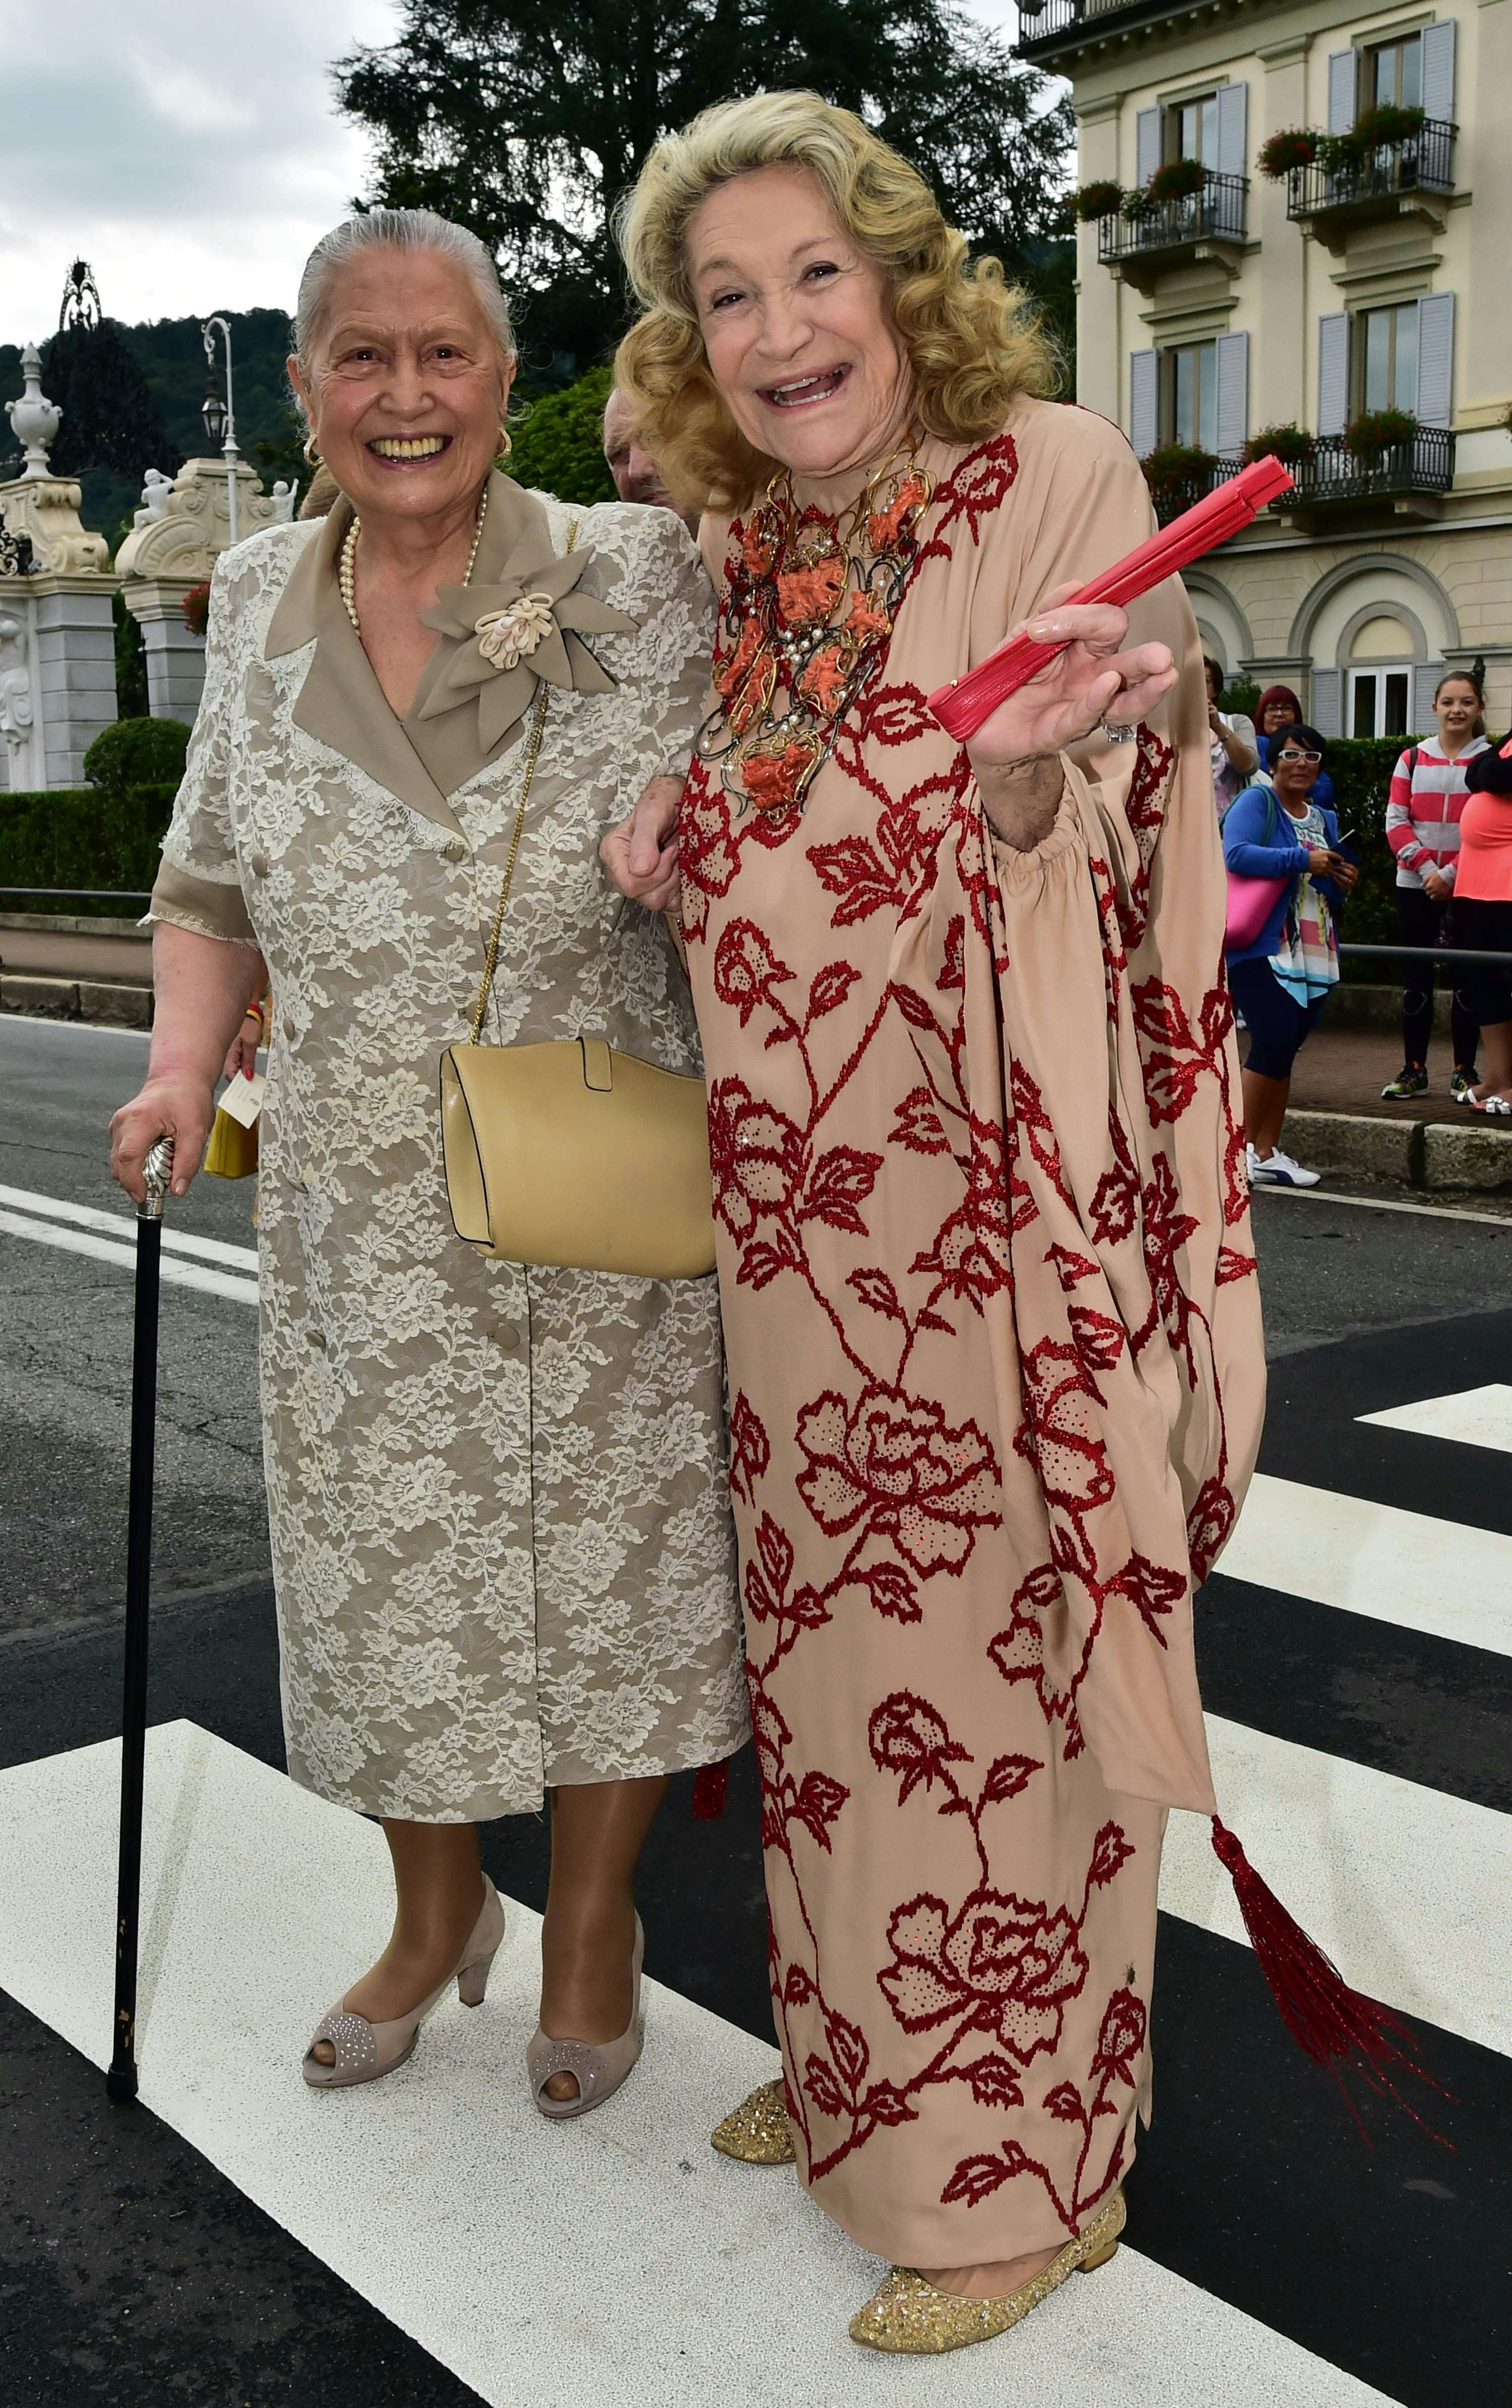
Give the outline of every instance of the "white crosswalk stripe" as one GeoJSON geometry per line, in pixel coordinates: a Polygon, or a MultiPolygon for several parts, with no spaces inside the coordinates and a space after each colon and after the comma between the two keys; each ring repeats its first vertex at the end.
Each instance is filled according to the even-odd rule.
{"type": "MultiPolygon", "coordinates": [[[[0,1183],[0,1233],[129,1268],[136,1266],[136,1218],[0,1183]]],[[[256,1251],[224,1241],[185,1235],[164,1226],[161,1271],[162,1282],[255,1305],[258,1300],[256,1251]]]]}
{"type": "MultiPolygon", "coordinates": [[[[298,2080],[296,2053],[321,2011],[373,1953],[389,1918],[386,1851],[375,1826],[323,1803],[195,1727],[179,1722],[150,1734],[140,2026],[143,2100],[335,2271],[496,2408],[865,2408],[878,2398],[877,2370],[846,2339],[845,2319],[883,2271],[798,2194],[790,2174],[729,2165],[707,2147],[711,2124],[777,2064],[775,2052],[673,1992],[648,1983],[646,2056],[611,2111],[547,2128],[530,2103],[521,2060],[539,1995],[538,1922],[515,1903],[484,2009],[464,2016],[449,2000],[423,2031],[414,2067],[354,2098],[312,2093],[298,2080]]],[[[1017,2408],[1251,2408],[1262,2399],[1299,2408],[1390,2408],[1390,2399],[1126,2246],[1096,2278],[1070,2283],[1013,2335],[1010,2360],[994,2346],[907,2364],[906,2399],[925,2408],[1001,2408],[1008,2383],[1017,2408]]],[[[109,2051],[117,1748],[107,1745],[0,1773],[0,1804],[11,1842],[0,1913],[0,1982],[99,2065],[109,2051]]]]}
{"type": "Polygon", "coordinates": [[[1443,1397],[1434,1398],[1359,1416],[1362,1423],[1512,1453],[1512,1385],[1497,1383],[1443,1397]]]}
{"type": "Polygon", "coordinates": [[[1512,1655],[1512,1537],[1258,1473],[1219,1568],[1221,1573],[1297,1597],[1505,1656],[1512,1655]]]}
{"type": "MultiPolygon", "coordinates": [[[[775,2052],[673,1991],[648,1983],[648,2052],[613,2114],[545,2128],[530,2105],[521,2058],[538,1997],[538,1922],[515,1903],[485,2011],[464,2017],[449,2002],[423,2033],[415,2069],[351,2101],[309,2093],[296,2077],[302,2039],[386,1929],[390,1891],[381,1837],[192,1723],[150,1734],[140,2023],[143,2100],[346,2282],[495,2408],[685,2408],[715,2397],[747,2408],[858,2408],[875,2399],[877,2372],[845,2342],[842,2309],[866,2296],[878,2269],[779,2175],[726,2166],[707,2150],[709,2126],[776,2063],[775,2052]]],[[[1207,1720],[1220,1809],[1262,1873],[1352,1983],[1387,2004],[1488,2049],[1512,2057],[1512,1947],[1504,1907],[1512,1881],[1512,1816],[1213,1714],[1207,1720]]],[[[1245,2408],[1272,2398],[1294,2408],[1393,2408],[1380,2392],[1126,2245],[1097,2281],[1069,2285],[1013,2338],[1011,2363],[991,2349],[908,2366],[908,2400],[970,2408],[1011,2397],[1024,2408],[1245,2408]]],[[[1512,1538],[1291,1482],[1259,1478],[1221,1568],[1230,1576],[1459,1643],[1512,1655],[1512,1538]]],[[[0,1884],[0,1984],[100,2065],[108,2054],[117,1749],[84,1748],[0,1772],[0,1809],[11,1843],[0,1884]]],[[[1228,1942],[1246,1935],[1203,1817],[1173,1815],[1163,1861],[1162,1907],[1228,1942]]],[[[1362,1418],[1481,1447],[1508,1391],[1492,1387],[1362,1418]]],[[[110,1237],[52,1225],[58,1238],[110,1237]]]]}

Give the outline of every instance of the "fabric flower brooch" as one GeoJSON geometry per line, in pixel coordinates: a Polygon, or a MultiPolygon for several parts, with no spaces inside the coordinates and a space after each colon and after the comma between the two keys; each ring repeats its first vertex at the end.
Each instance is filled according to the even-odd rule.
{"type": "Polygon", "coordinates": [[[580,638],[585,635],[634,632],[640,623],[581,589],[581,580],[595,555],[587,548],[557,559],[543,537],[533,532],[509,557],[496,583],[443,586],[435,606],[421,614],[423,623],[456,641],[456,651],[420,710],[421,720],[432,719],[478,699],[479,749],[490,754],[528,710],[541,681],[581,694],[612,692],[616,681],[580,638]]]}

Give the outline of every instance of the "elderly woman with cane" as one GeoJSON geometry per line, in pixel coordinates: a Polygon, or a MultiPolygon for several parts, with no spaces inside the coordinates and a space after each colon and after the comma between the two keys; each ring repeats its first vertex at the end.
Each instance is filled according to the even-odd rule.
{"type": "Polygon", "coordinates": [[[796,92],[717,108],[650,154],[620,227],[642,311],[616,369],[673,491],[708,497],[702,548],[722,595],[711,696],[679,810],[659,789],[605,843],[626,893],[680,912],[707,1068],[736,1500],[783,2081],[755,2094],[715,2136],[729,2156],[796,2163],[809,2193],[864,2247],[899,2262],[849,2329],[866,2346],[930,2353],[991,2338],[1117,2245],[1137,2111],[1148,2114],[1157,1877],[1167,1809],[1214,1810],[1193,1656],[1191,1598],[1231,1527],[1258,1441],[1263,1365],[1223,949],[1224,892],[1197,629],[1174,580],[1133,609],[1063,605],[1065,593],[1149,536],[1148,493],[1125,438],[1097,416],[1051,405],[1048,350],[992,261],[976,263],[915,172],[852,115],[796,92]],[[958,747],[925,702],[1023,624],[1060,655],[958,747]]]}
{"type": "Polygon", "coordinates": [[[476,1824],[552,1801],[552,1869],[531,2087],[544,2114],[577,2114],[608,2098],[638,2056],[639,1928],[631,1886],[639,1849],[672,1770],[725,1759],[747,1729],[724,1488],[725,1447],[717,1301],[710,1277],[671,1283],[483,1259],[453,1231],[442,1173],[436,1067],[479,1007],[495,1043],[595,1036],[675,1072],[697,1069],[692,1015],[661,921],[623,905],[598,870],[598,834],[657,773],[687,762],[713,626],[708,581],[673,514],[606,505],[580,514],[520,488],[496,467],[516,354],[492,262],[474,237],[426,211],[378,211],[338,226],[313,252],[301,286],[291,378],[341,496],[325,520],[266,530],[222,559],[214,584],[204,701],[154,896],[156,1017],[148,1082],[112,1123],[115,1173],[136,1197],[149,1145],[170,1134],[180,1195],[199,1164],[221,1059],[266,971],[276,998],[261,1153],[262,1382],[289,1763],[294,1779],[383,1824],[398,1895],[390,1943],[320,2025],[303,2070],[318,2088],[366,2082],[403,2063],[447,1985],[478,2004],[504,1918],[479,1863],[476,1824]]]}

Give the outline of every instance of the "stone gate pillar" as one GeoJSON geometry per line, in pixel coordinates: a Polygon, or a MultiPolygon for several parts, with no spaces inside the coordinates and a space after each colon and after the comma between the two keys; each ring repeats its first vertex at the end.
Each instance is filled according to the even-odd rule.
{"type": "MultiPolygon", "coordinates": [[[[229,499],[226,467],[222,459],[196,458],[186,462],[173,480],[150,470],[141,506],[115,561],[126,606],[143,629],[150,714],[193,722],[204,683],[204,641],[183,624],[183,597],[209,579],[217,557],[230,545],[229,499]]],[[[278,508],[249,466],[237,463],[238,540],[275,521],[278,508]]]]}
{"type": "Polygon", "coordinates": [[[117,586],[105,538],[84,530],[79,518],[80,484],[51,475],[47,455],[63,413],[41,394],[39,354],[30,344],[21,354],[25,394],[7,408],[24,452],[23,475],[0,486],[0,778],[10,791],[81,785],[84,755],[95,737],[117,717],[112,597],[117,586]]]}

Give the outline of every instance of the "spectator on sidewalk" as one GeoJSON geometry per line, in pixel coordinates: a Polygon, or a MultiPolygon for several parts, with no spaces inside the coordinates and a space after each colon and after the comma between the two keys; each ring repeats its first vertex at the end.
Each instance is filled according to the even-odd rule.
{"type": "Polygon", "coordinates": [[[1300,721],[1273,735],[1271,782],[1250,785],[1233,804],[1222,824],[1225,865],[1237,878],[1287,881],[1255,939],[1228,953],[1228,982],[1250,1039],[1242,1075],[1249,1184],[1307,1188],[1318,1183],[1319,1174],[1298,1164],[1279,1145],[1295,1055],[1315,1025],[1339,972],[1334,908],[1359,873],[1339,852],[1336,814],[1315,800],[1325,747],[1318,732],[1300,721]]]}
{"type": "Polygon", "coordinates": [[[1242,714],[1221,715],[1219,707],[1225,674],[1216,659],[1204,655],[1215,806],[1220,820],[1254,774],[1259,764],[1254,724],[1242,714]]]}
{"type": "MultiPolygon", "coordinates": [[[[1401,944],[1429,950],[1444,942],[1447,908],[1454,893],[1467,766],[1486,746],[1483,726],[1483,696],[1476,681],[1467,672],[1450,671],[1438,681],[1433,706],[1438,737],[1415,742],[1398,760],[1392,778],[1385,821],[1386,838],[1395,857],[1397,927],[1401,944]]],[[[1402,1010],[1404,1068],[1381,1092],[1384,1099],[1407,1099],[1428,1092],[1427,1060],[1434,1009],[1435,968],[1431,950],[1420,972],[1405,984],[1402,1010]]],[[[1478,1030],[1460,984],[1455,985],[1451,1004],[1452,1068],[1449,1092],[1457,1102],[1475,1085],[1478,1030]]]]}
{"type": "MultiPolygon", "coordinates": [[[[1304,722],[1302,705],[1292,690],[1283,685],[1273,685],[1262,692],[1256,710],[1256,744],[1260,765],[1256,781],[1262,785],[1269,782],[1274,747],[1279,732],[1304,722]]],[[[1322,810],[1334,807],[1334,792],[1332,779],[1326,771],[1319,774],[1311,799],[1322,810]]]]}
{"type": "MultiPolygon", "coordinates": [[[[1497,749],[1483,747],[1465,771],[1467,793],[1460,819],[1460,851],[1455,884],[1453,943],[1468,950],[1512,953],[1512,738],[1497,749]]],[[[1498,1120],[1512,1119],[1512,965],[1467,965],[1462,979],[1468,1005],[1478,1023],[1485,1054],[1485,1076],[1461,1098],[1470,1107],[1498,1120]]]]}

